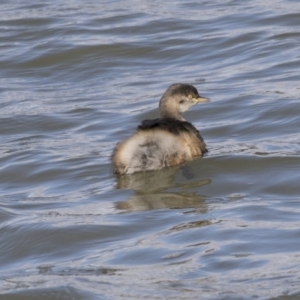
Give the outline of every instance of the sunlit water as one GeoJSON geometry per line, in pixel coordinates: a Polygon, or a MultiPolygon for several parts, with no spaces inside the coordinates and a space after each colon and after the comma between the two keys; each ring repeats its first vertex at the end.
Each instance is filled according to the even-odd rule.
{"type": "Polygon", "coordinates": [[[300,3],[292,0],[252,1],[133,1],[5,1],[0,4],[0,238],[0,299],[266,299],[291,300],[300,298],[300,133],[299,73],[300,3]],[[156,117],[159,98],[168,86],[176,81],[194,84],[202,95],[210,97],[211,102],[194,107],[184,116],[201,131],[209,149],[208,155],[187,164],[186,168],[176,168],[119,178],[114,177],[111,171],[110,154],[116,142],[130,135],[141,120],[156,117]]]}

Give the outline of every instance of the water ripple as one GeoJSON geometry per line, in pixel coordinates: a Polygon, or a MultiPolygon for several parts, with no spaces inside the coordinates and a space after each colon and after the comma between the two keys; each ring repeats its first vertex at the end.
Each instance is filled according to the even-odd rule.
{"type": "Polygon", "coordinates": [[[299,3],[291,0],[215,1],[100,1],[33,1],[25,3],[1,1],[0,32],[0,122],[0,224],[1,298],[10,299],[70,299],[125,299],[129,298],[186,299],[196,298],[207,299],[295,299],[299,298],[299,186],[300,149],[299,120],[299,3]],[[194,107],[184,116],[200,130],[209,148],[208,154],[183,166],[117,178],[112,175],[110,156],[116,142],[131,135],[141,120],[158,117],[158,102],[165,89],[173,82],[186,82],[194,84],[202,94],[211,98],[212,102],[194,107]]]}

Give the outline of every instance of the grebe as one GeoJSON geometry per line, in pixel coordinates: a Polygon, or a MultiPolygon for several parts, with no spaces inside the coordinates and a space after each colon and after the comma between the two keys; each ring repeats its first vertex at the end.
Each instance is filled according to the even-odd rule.
{"type": "Polygon", "coordinates": [[[114,174],[129,174],[141,171],[158,170],[163,168],[180,164],[202,155],[208,151],[205,143],[198,130],[181,116],[181,113],[185,111],[195,104],[202,102],[206,102],[210,99],[199,95],[197,90],[194,86],[187,84],[172,84],[166,91],[160,100],[159,109],[161,118],[150,120],[145,120],[137,127],[137,131],[130,137],[118,143],[115,148],[112,155],[113,168],[114,174]]]}

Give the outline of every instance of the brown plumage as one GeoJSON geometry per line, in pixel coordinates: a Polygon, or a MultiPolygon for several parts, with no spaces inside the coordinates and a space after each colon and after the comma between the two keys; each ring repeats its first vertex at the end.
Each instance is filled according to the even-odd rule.
{"type": "Polygon", "coordinates": [[[186,84],[173,84],[165,92],[160,101],[159,107],[161,118],[152,120],[144,120],[138,127],[136,133],[127,139],[118,143],[114,150],[112,156],[113,168],[115,174],[129,174],[140,171],[156,170],[171,166],[177,165],[203,155],[207,150],[206,145],[198,130],[190,123],[183,119],[181,113],[185,111],[195,104],[208,101],[208,99],[199,95],[197,90],[194,86],[186,84]]]}

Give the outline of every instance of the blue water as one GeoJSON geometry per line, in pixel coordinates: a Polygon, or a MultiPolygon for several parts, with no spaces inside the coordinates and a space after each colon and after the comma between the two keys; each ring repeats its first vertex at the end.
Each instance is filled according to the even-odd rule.
{"type": "Polygon", "coordinates": [[[300,241],[300,191],[299,50],[300,2],[288,0],[262,1],[151,1],[41,1],[34,0],[29,3],[2,1],[0,7],[0,270],[0,299],[260,299],[293,300],[300,298],[300,241]],[[201,94],[211,98],[211,102],[195,106],[183,116],[199,129],[210,151],[206,156],[187,163],[186,169],[175,168],[118,178],[112,174],[110,155],[117,142],[131,135],[142,120],[158,117],[158,101],[168,86],[176,81],[194,84],[201,94]]]}

